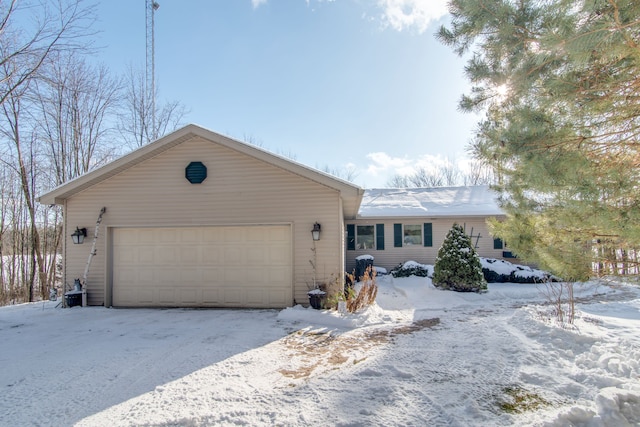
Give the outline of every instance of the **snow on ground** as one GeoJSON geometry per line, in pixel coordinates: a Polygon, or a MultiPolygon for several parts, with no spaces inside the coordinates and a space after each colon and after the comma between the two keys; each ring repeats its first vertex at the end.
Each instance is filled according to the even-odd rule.
{"type": "Polygon", "coordinates": [[[380,276],[378,303],[361,314],[347,314],[296,307],[283,310],[235,310],[56,308],[55,301],[0,308],[0,391],[0,425],[84,426],[319,425],[364,425],[495,426],[499,425],[584,426],[640,426],[640,289],[631,285],[593,282],[576,286],[577,318],[574,327],[561,327],[554,321],[544,285],[490,284],[487,294],[459,293],[434,289],[428,278],[380,276]]]}

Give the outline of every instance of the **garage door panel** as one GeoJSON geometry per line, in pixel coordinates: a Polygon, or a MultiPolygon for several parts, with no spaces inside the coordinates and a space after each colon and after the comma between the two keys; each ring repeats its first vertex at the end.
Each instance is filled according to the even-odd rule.
{"type": "Polygon", "coordinates": [[[247,249],[246,261],[250,265],[255,265],[253,264],[264,265],[265,263],[265,249],[262,247],[251,247],[247,249]]]}
{"type": "Polygon", "coordinates": [[[247,279],[245,275],[247,269],[233,266],[228,267],[224,268],[222,278],[226,285],[230,285],[247,283],[247,279]]]}
{"type": "Polygon", "coordinates": [[[153,229],[129,229],[124,233],[125,235],[123,243],[126,244],[131,243],[127,236],[134,240],[140,244],[154,244],[156,241],[156,236],[153,229]]]}
{"type": "Polygon", "coordinates": [[[223,231],[223,227],[208,227],[200,230],[201,234],[203,237],[203,241],[208,242],[213,241],[218,242],[222,240],[223,231]]]}
{"type": "Polygon", "coordinates": [[[181,270],[174,268],[169,268],[165,267],[163,268],[158,268],[154,273],[154,282],[153,286],[166,286],[167,284],[176,285],[180,283],[180,278],[181,270]]]}
{"type": "Polygon", "coordinates": [[[184,304],[189,305],[196,304],[198,301],[198,297],[199,291],[195,289],[185,289],[180,291],[180,301],[184,304]]]}
{"type": "Polygon", "coordinates": [[[267,262],[271,265],[286,265],[291,255],[290,255],[289,251],[283,248],[271,248],[267,254],[267,262]]]}
{"type": "Polygon", "coordinates": [[[223,228],[223,242],[228,243],[236,243],[245,241],[244,229],[239,227],[232,227],[228,228],[223,228]]]}
{"type": "Polygon", "coordinates": [[[248,283],[256,284],[260,284],[264,283],[265,279],[265,274],[264,270],[247,269],[245,272],[245,278],[248,283]]]}
{"type": "Polygon", "coordinates": [[[222,248],[218,247],[204,246],[202,256],[203,265],[207,266],[216,265],[224,265],[224,252],[222,248]]]}
{"type": "Polygon", "coordinates": [[[198,286],[202,282],[201,271],[195,268],[189,269],[180,269],[180,283],[185,285],[194,286],[198,286]]]}
{"type": "Polygon", "coordinates": [[[181,230],[179,234],[179,239],[181,243],[190,243],[194,244],[202,242],[201,234],[198,229],[194,228],[186,228],[181,230]]]}
{"type": "Polygon", "coordinates": [[[217,289],[213,289],[207,288],[208,289],[203,289],[202,294],[202,300],[203,304],[212,305],[220,304],[222,301],[220,297],[221,290],[217,289]]]}
{"type": "MultiPolygon", "coordinates": [[[[154,301],[154,291],[151,289],[138,289],[137,296],[138,300],[143,304],[152,304],[154,301]]],[[[133,295],[137,294],[134,291],[133,295]]]]}
{"type": "Polygon", "coordinates": [[[269,294],[270,304],[275,305],[286,304],[287,299],[287,295],[284,291],[278,290],[274,290],[276,291],[271,291],[269,294]]]}
{"type": "Polygon", "coordinates": [[[266,273],[268,277],[268,281],[275,284],[280,283],[286,279],[289,273],[288,269],[284,267],[280,267],[282,268],[273,268],[269,269],[264,273],[266,273]]]}
{"type": "Polygon", "coordinates": [[[277,241],[285,243],[288,243],[289,238],[289,234],[287,229],[280,228],[272,228],[268,230],[268,240],[271,241],[277,241]]]}
{"type": "Polygon", "coordinates": [[[266,242],[268,239],[268,231],[264,229],[259,229],[248,233],[248,234],[245,239],[245,241],[251,244],[258,244],[266,242]]]}
{"type": "Polygon", "coordinates": [[[225,303],[233,304],[236,305],[241,306],[242,304],[242,299],[241,297],[242,293],[240,289],[234,288],[224,288],[223,291],[224,299],[225,303]]]}
{"type": "Polygon", "coordinates": [[[135,281],[138,279],[137,270],[128,268],[122,268],[116,271],[115,270],[114,278],[120,281],[130,282],[135,281]]]}
{"type": "Polygon", "coordinates": [[[263,300],[264,302],[264,290],[261,288],[251,288],[246,290],[246,301],[248,305],[254,305],[262,303],[263,300]]]}
{"type": "Polygon", "coordinates": [[[160,229],[156,234],[156,242],[161,244],[166,243],[178,243],[178,236],[181,230],[173,229],[160,229]]]}
{"type": "Polygon", "coordinates": [[[180,265],[187,265],[196,266],[201,264],[200,255],[200,247],[189,247],[183,248],[179,251],[179,255],[180,265]]]}
{"type": "Polygon", "coordinates": [[[116,261],[123,261],[132,259],[135,257],[136,251],[131,247],[124,247],[116,253],[116,261]]]}
{"type": "Polygon", "coordinates": [[[176,293],[174,289],[168,288],[160,288],[162,289],[158,289],[158,298],[161,304],[162,303],[170,303],[176,301],[176,293]]]}
{"type": "Polygon", "coordinates": [[[123,247],[128,246],[134,244],[138,244],[142,241],[140,237],[140,232],[137,230],[131,230],[127,233],[123,233],[120,237],[119,242],[123,247]]]}
{"type": "Polygon", "coordinates": [[[271,307],[277,308],[289,306],[293,300],[292,272],[291,228],[287,226],[249,226],[235,227],[113,229],[113,306],[120,306],[271,307]]]}
{"type": "Polygon", "coordinates": [[[154,261],[159,263],[163,265],[170,265],[177,264],[177,259],[179,259],[180,253],[177,247],[169,246],[161,246],[156,248],[155,254],[156,258],[154,261]]]}
{"type": "Polygon", "coordinates": [[[224,257],[224,262],[226,266],[242,266],[246,265],[246,257],[245,253],[246,249],[233,244],[232,246],[226,246],[224,257]]]}
{"type": "Polygon", "coordinates": [[[121,289],[119,293],[119,297],[123,300],[132,300],[137,299],[136,290],[135,293],[133,289],[121,289]]]}
{"type": "Polygon", "coordinates": [[[155,262],[155,251],[153,246],[148,246],[144,245],[142,246],[132,246],[128,248],[124,247],[123,249],[128,250],[133,250],[134,253],[131,258],[131,261],[136,261],[143,265],[153,265],[155,262]]]}
{"type": "Polygon", "coordinates": [[[204,281],[211,281],[213,282],[218,280],[223,273],[223,268],[220,267],[220,268],[208,266],[203,268],[201,267],[200,269],[202,273],[202,277],[204,281]]]}
{"type": "Polygon", "coordinates": [[[140,284],[146,284],[150,286],[151,285],[156,282],[156,276],[154,271],[150,269],[137,269],[135,272],[135,276],[140,284]]]}

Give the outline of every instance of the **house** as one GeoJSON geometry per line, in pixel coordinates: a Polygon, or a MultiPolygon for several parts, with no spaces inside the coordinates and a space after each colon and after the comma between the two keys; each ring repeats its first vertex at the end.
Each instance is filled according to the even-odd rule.
{"type": "Polygon", "coordinates": [[[95,255],[91,263],[86,285],[88,304],[121,307],[169,306],[282,308],[298,303],[308,303],[307,293],[314,278],[313,260],[316,272],[342,274],[345,270],[344,220],[355,218],[363,193],[360,187],[250,145],[236,141],[194,125],[190,125],[50,191],[39,198],[39,203],[62,205],[64,210],[63,281],[68,285],[83,276],[100,210],[106,208],[99,230],[95,255]],[[72,244],[71,235],[75,229],[85,229],[88,236],[82,244],[72,244]],[[320,227],[320,241],[313,240],[312,231],[316,222],[320,227]]]}
{"type": "Polygon", "coordinates": [[[356,262],[355,258],[364,255],[372,255],[375,265],[389,269],[405,261],[412,260],[427,264],[434,264],[438,251],[454,222],[462,225],[480,256],[492,258],[501,258],[510,257],[501,240],[492,238],[485,221],[490,217],[500,218],[504,216],[497,202],[495,195],[488,186],[466,186],[462,187],[410,188],[406,189],[376,189],[366,190],[356,219],[345,219],[347,234],[347,271],[354,271],[356,262]]]}
{"type": "Polygon", "coordinates": [[[85,286],[88,304],[121,307],[227,307],[280,308],[308,302],[307,292],[316,280],[339,278],[355,264],[355,256],[366,253],[375,257],[376,265],[390,266],[409,259],[424,262],[432,261],[443,238],[454,220],[464,224],[484,256],[497,256],[502,252],[494,248],[484,221],[486,216],[501,215],[487,188],[448,189],[446,204],[443,190],[373,190],[366,192],[358,186],[248,144],[237,141],[194,125],[189,125],[48,192],[39,198],[39,203],[61,205],[64,211],[63,280],[67,287],[83,276],[88,257],[91,261],[85,286]],[[99,225],[95,256],[90,256],[98,216],[103,206],[106,210],[99,225]],[[82,244],[73,244],[71,234],[87,235],[82,244]],[[479,202],[485,203],[486,211],[478,208],[479,202]]]}

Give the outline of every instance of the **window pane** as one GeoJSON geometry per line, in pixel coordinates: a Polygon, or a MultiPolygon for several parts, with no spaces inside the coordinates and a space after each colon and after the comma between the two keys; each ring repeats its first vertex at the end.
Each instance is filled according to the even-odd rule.
{"type": "Polygon", "coordinates": [[[357,249],[374,249],[374,226],[372,225],[362,226],[358,225],[356,229],[356,245],[357,249]]]}
{"type": "Polygon", "coordinates": [[[421,225],[404,225],[404,245],[422,245],[422,234],[421,225]]]}

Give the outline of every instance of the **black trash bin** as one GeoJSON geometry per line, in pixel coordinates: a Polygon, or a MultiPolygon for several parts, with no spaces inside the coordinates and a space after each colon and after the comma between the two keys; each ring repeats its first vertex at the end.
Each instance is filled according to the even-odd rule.
{"type": "Polygon", "coordinates": [[[326,292],[318,290],[314,290],[309,292],[308,291],[309,303],[310,301],[310,306],[315,309],[323,309],[325,304],[326,296],[326,292]]]}
{"type": "Polygon", "coordinates": [[[360,281],[361,277],[363,276],[365,272],[368,267],[373,267],[374,257],[370,255],[364,255],[356,257],[355,278],[356,281],[360,281]]]}
{"type": "Polygon", "coordinates": [[[82,291],[73,291],[65,293],[65,299],[67,307],[80,306],[82,305],[82,291]]]}

